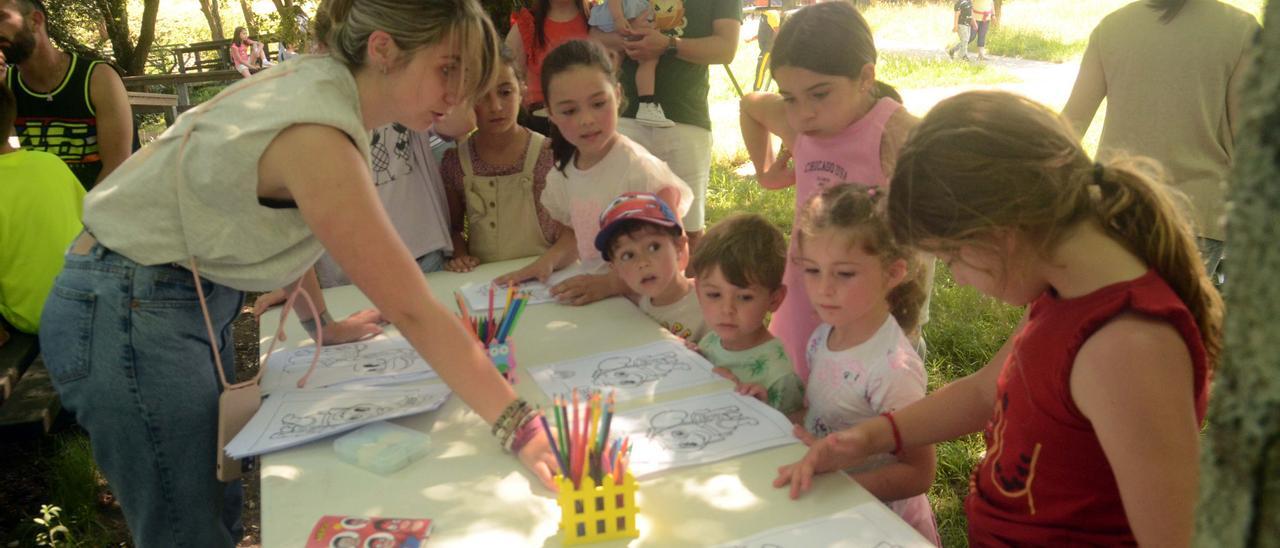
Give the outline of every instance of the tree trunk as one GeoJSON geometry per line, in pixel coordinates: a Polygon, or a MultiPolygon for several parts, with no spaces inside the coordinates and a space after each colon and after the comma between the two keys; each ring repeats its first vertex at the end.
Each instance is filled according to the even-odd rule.
{"type": "Polygon", "coordinates": [[[240,0],[240,4],[244,15],[246,28],[251,36],[258,36],[258,29],[255,16],[253,12],[252,7],[249,0],[240,0]]]}
{"type": "Polygon", "coordinates": [[[105,23],[116,65],[128,75],[144,75],[147,57],[155,37],[154,29],[158,12],[159,0],[144,0],[144,10],[137,40],[133,41],[129,26],[127,7],[127,0],[95,0],[94,4],[105,23]]]}
{"type": "Polygon", "coordinates": [[[1242,126],[1238,135],[1230,195],[1232,207],[1227,231],[1230,248],[1226,301],[1227,311],[1224,338],[1225,351],[1216,374],[1210,418],[1201,459],[1201,491],[1196,529],[1197,546],[1252,547],[1280,547],[1280,358],[1274,343],[1280,340],[1280,326],[1275,315],[1280,309],[1280,287],[1273,278],[1280,269],[1280,253],[1276,252],[1280,234],[1280,225],[1274,221],[1280,214],[1280,24],[1280,2],[1268,3],[1264,20],[1268,23],[1255,43],[1254,69],[1245,78],[1242,101],[1242,126]]]}
{"type": "Polygon", "coordinates": [[[299,25],[298,16],[302,14],[301,7],[294,4],[293,0],[273,0],[280,22],[277,32],[279,40],[292,45],[299,51],[306,51],[304,43],[306,38],[304,29],[299,25]]]}
{"type": "Polygon", "coordinates": [[[209,27],[212,40],[217,40],[224,39],[225,35],[222,25],[221,17],[220,13],[219,0],[199,0],[202,13],[205,17],[209,27]]]}
{"type": "Polygon", "coordinates": [[[993,15],[994,19],[990,24],[993,28],[999,26],[1002,21],[1002,8],[1003,0],[994,0],[993,15]]]}

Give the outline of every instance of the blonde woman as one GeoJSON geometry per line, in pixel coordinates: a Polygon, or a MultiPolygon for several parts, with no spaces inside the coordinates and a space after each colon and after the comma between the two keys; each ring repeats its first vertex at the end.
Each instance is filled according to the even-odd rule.
{"type": "MultiPolygon", "coordinates": [[[[85,199],[85,233],[73,244],[47,306],[41,339],[47,365],[64,404],[91,435],[96,460],[119,498],[137,546],[234,546],[239,538],[240,486],[215,480],[218,376],[233,376],[231,323],[239,313],[245,291],[268,291],[298,280],[326,250],[381,312],[367,311],[339,321],[299,311],[303,324],[323,324],[325,341],[350,341],[377,331],[381,317],[396,325],[463,401],[494,427],[499,439],[548,487],[554,460],[543,437],[532,436],[535,415],[498,374],[445,308],[432,297],[424,278],[382,209],[370,173],[368,131],[395,122],[420,131],[487,87],[493,79],[497,42],[494,29],[476,0],[337,0],[329,4],[328,56],[308,56],[232,86],[181,117],[166,134],[124,164],[85,199]],[[216,371],[211,346],[218,348],[225,371],[216,371]],[[201,288],[193,283],[192,263],[199,269],[201,288]]],[[[302,284],[315,289],[314,276],[302,284]]]]}

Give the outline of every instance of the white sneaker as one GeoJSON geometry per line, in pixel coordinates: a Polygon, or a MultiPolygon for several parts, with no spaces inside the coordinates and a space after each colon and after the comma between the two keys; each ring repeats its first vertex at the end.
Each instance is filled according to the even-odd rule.
{"type": "Polygon", "coordinates": [[[638,123],[645,126],[663,128],[672,127],[676,124],[666,117],[660,104],[643,102],[639,104],[635,118],[638,123]]]}

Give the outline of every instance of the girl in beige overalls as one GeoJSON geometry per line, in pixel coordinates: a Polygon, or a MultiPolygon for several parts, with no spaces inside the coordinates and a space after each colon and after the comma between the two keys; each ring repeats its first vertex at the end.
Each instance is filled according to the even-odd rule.
{"type": "Polygon", "coordinates": [[[520,84],[510,64],[506,63],[495,86],[477,102],[475,108],[477,131],[443,156],[441,171],[449,204],[454,255],[444,268],[451,271],[465,272],[482,263],[539,255],[555,240],[559,225],[547,215],[540,201],[547,173],[551,167],[551,152],[544,136],[520,126],[516,122],[521,99],[520,84]]]}

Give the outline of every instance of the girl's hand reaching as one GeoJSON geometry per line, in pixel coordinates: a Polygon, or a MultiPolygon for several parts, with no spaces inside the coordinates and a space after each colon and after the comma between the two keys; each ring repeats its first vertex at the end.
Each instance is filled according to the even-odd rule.
{"type": "Polygon", "coordinates": [[[795,499],[812,487],[812,479],[814,475],[842,469],[855,465],[868,455],[868,445],[862,431],[856,427],[840,431],[818,440],[800,425],[796,425],[793,430],[796,437],[809,446],[809,451],[800,461],[779,467],[778,476],[772,484],[778,488],[790,485],[790,498],[795,499]]]}
{"type": "Polygon", "coordinates": [[[445,264],[444,269],[450,272],[457,272],[462,273],[471,271],[481,263],[477,257],[468,255],[455,255],[445,264]]]}
{"type": "Polygon", "coordinates": [[[550,445],[546,435],[541,432],[519,450],[517,456],[521,463],[527,468],[549,489],[556,492],[557,488],[553,479],[558,472],[558,467],[555,455],[551,451],[550,445]]]}
{"type": "Polygon", "coordinates": [[[791,162],[791,154],[788,148],[783,147],[778,153],[775,159],[765,170],[757,172],[757,178],[760,185],[767,189],[780,189],[795,185],[795,174],[791,162]]]}

